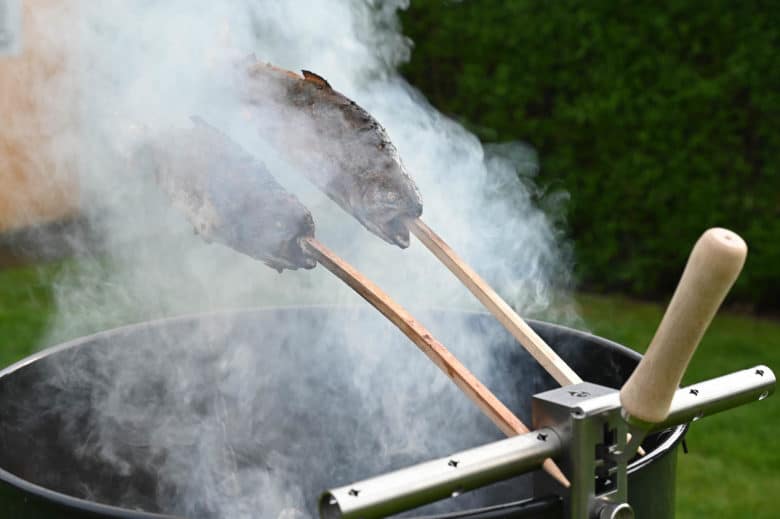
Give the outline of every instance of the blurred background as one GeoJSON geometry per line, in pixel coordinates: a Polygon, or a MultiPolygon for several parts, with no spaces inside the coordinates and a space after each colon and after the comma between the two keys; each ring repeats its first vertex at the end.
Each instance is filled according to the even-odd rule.
{"type": "MultiPolygon", "coordinates": [[[[576,305],[584,328],[641,351],[649,342],[696,239],[707,227],[726,226],[743,236],[751,248],[744,271],[690,366],[687,383],[761,363],[780,368],[780,239],[780,3],[773,1],[572,1],[414,0],[397,14],[404,34],[414,43],[408,59],[399,67],[403,77],[437,109],[478,136],[488,146],[520,141],[535,151],[534,168],[517,168],[522,180],[534,185],[535,204],[549,213],[571,249],[576,305]]],[[[81,217],[78,175],[74,160],[51,142],[61,128],[74,124],[73,104],[56,101],[71,98],[70,87],[57,72],[68,61],[37,14],[76,16],[68,2],[53,0],[20,1],[24,51],[0,56],[0,362],[4,366],[46,345],[58,274],[80,260],[72,247],[75,235],[81,244],[92,239],[88,223],[81,217]]],[[[780,401],[777,396],[758,406],[750,406],[695,424],[688,436],[689,453],[679,460],[678,517],[777,517],[774,492],[780,487],[780,454],[774,449],[780,401]]],[[[0,13],[0,33],[11,26],[9,13],[0,13]]],[[[365,0],[377,10],[382,2],[365,0]]]]}

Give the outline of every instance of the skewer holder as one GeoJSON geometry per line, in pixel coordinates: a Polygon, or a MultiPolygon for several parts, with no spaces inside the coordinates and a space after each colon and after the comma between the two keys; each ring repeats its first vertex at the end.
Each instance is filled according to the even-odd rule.
{"type": "Polygon", "coordinates": [[[768,397],[774,392],[776,381],[774,373],[767,366],[757,366],[676,390],[668,417],[664,421],[640,430],[624,421],[618,390],[586,382],[540,393],[534,396],[532,403],[534,431],[325,492],[320,499],[320,514],[322,518],[366,519],[384,517],[538,469],[543,458],[554,457],[572,483],[571,489],[564,489],[542,471],[534,472],[534,493],[537,497],[555,495],[562,501],[563,517],[575,519],[629,519],[635,516],[628,499],[627,464],[634,455],[626,445],[627,434],[641,435],[694,421],[709,415],[768,397]]]}

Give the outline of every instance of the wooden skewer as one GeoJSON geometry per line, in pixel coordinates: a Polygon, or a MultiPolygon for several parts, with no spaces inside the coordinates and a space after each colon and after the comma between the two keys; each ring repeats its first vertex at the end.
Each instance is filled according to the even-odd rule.
{"type": "MultiPolygon", "coordinates": [[[[402,307],[394,301],[376,285],[314,238],[307,238],[304,245],[317,261],[349,286],[394,324],[413,342],[456,384],[505,435],[512,436],[529,432],[528,427],[518,418],[451,353],[402,307]]],[[[542,465],[545,470],[565,487],[571,486],[568,480],[552,459],[546,459],[542,465]]]]}
{"type": "Polygon", "coordinates": [[[408,220],[408,228],[478,299],[561,386],[577,384],[583,381],[557,354],[494,290],[429,227],[420,219],[408,220]]]}
{"type": "MultiPolygon", "coordinates": [[[[407,222],[408,228],[478,299],[561,386],[577,384],[584,382],[564,360],[560,358],[557,354],[473,269],[448,246],[449,245],[419,218],[407,222]]],[[[641,445],[637,451],[641,457],[646,454],[641,445]]]]}

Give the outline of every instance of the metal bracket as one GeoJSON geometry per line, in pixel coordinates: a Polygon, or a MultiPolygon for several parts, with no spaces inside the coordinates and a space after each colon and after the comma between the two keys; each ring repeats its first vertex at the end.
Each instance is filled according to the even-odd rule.
{"type": "MultiPolygon", "coordinates": [[[[534,428],[549,427],[557,430],[566,447],[560,460],[561,468],[571,480],[572,486],[564,495],[564,505],[570,518],[633,517],[631,509],[627,502],[627,463],[630,456],[625,456],[628,427],[620,414],[619,391],[587,382],[534,395],[532,403],[534,428]]],[[[560,488],[545,475],[535,474],[535,495],[545,492],[560,492],[560,488]]]]}

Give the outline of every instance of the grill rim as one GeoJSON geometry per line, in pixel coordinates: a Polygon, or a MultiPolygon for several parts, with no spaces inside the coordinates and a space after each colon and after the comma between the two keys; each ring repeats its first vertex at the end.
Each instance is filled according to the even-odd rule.
{"type": "MultiPolygon", "coordinates": [[[[313,305],[285,305],[224,309],[172,316],[127,324],[70,340],[43,349],[0,370],[0,380],[38,361],[88,343],[107,339],[117,335],[150,327],[177,324],[211,318],[238,316],[244,314],[273,313],[286,310],[303,311],[309,310],[344,311],[365,308],[355,305],[338,305],[317,304],[313,305]]],[[[52,490],[24,479],[0,467],[0,482],[37,498],[68,509],[93,514],[126,519],[187,519],[179,516],[129,509],[107,504],[91,501],[52,490]]],[[[627,347],[592,333],[545,321],[526,319],[534,329],[541,328],[553,332],[576,336],[614,350],[639,362],[643,355],[627,347]]],[[[643,457],[633,461],[628,467],[628,475],[636,472],[657,460],[675,452],[674,448],[683,438],[690,424],[684,424],[668,430],[670,435],[643,457]]],[[[482,316],[493,319],[488,312],[452,309],[432,308],[426,311],[468,316],[482,316]]]]}

